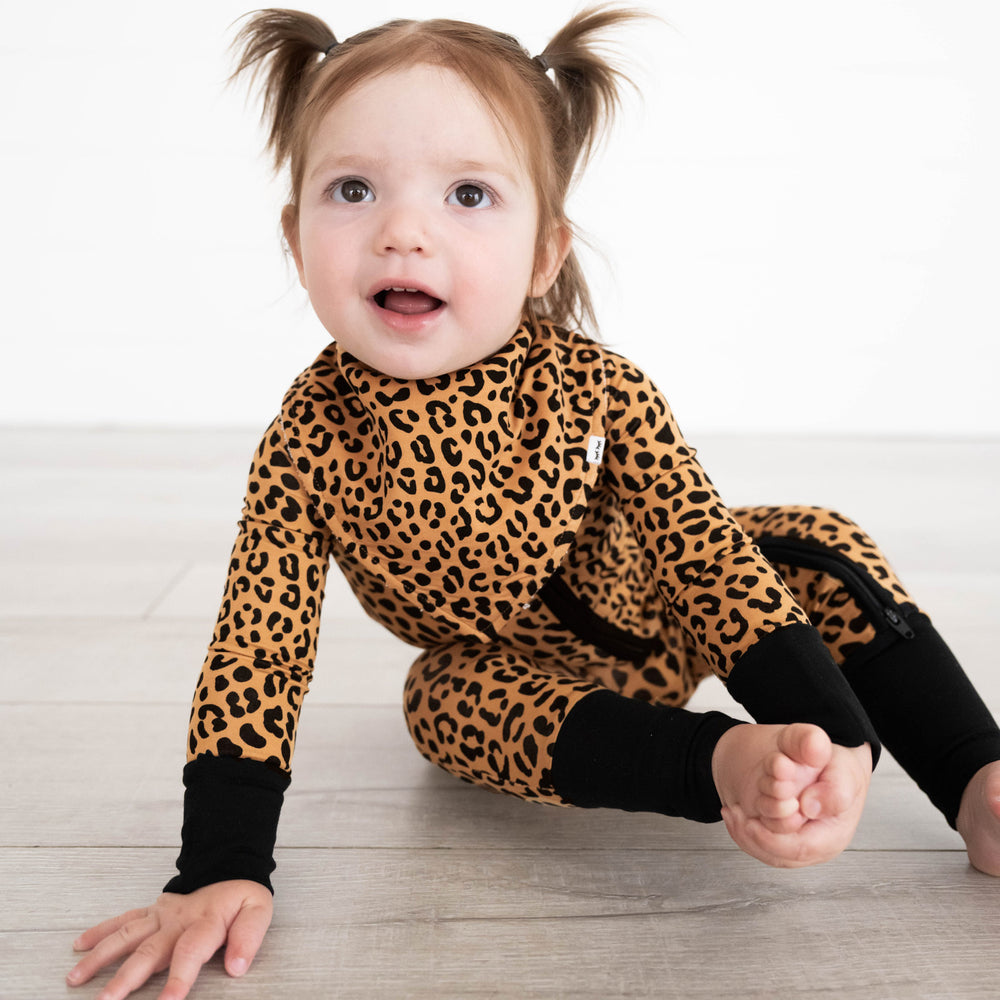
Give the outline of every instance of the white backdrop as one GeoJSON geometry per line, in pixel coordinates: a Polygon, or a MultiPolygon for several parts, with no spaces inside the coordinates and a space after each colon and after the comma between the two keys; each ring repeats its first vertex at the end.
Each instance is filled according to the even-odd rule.
{"type": "MultiPolygon", "coordinates": [[[[622,38],[644,99],[630,101],[610,145],[573,197],[573,215],[600,252],[589,260],[605,341],[641,361],[668,394],[686,431],[723,430],[980,436],[1000,434],[996,357],[1000,212],[1000,3],[984,0],[661,0],[646,4],[668,21],[622,38]]],[[[283,191],[261,156],[255,109],[224,83],[231,22],[250,7],[244,0],[176,0],[166,5],[117,0],[48,0],[43,4],[5,4],[0,45],[2,217],[0,423],[29,425],[263,426],[275,412],[285,387],[326,341],[280,251],[277,226],[283,191]]],[[[390,17],[451,16],[482,21],[516,34],[535,52],[577,6],[567,0],[407,0],[327,1],[307,8],[326,18],[341,38],[390,17]]]]}

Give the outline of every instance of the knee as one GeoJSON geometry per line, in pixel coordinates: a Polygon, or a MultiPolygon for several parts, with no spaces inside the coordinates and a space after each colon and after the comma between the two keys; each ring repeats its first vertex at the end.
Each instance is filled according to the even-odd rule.
{"type": "Polygon", "coordinates": [[[449,758],[449,748],[454,746],[458,738],[458,725],[454,713],[443,709],[444,704],[448,699],[439,694],[442,685],[450,686],[455,653],[447,646],[423,651],[411,665],[405,685],[403,707],[406,724],[414,744],[425,758],[435,763],[443,763],[449,758]]]}
{"type": "Polygon", "coordinates": [[[857,522],[840,511],[829,507],[806,505],[775,506],[735,508],[733,512],[741,526],[756,540],[777,539],[800,540],[843,552],[854,550],[876,550],[875,544],[857,522]]]}
{"type": "Polygon", "coordinates": [[[461,691],[468,683],[468,679],[459,676],[463,673],[462,664],[467,657],[462,656],[462,644],[456,643],[425,650],[415,659],[409,670],[404,689],[404,713],[412,732],[416,719],[426,717],[428,710],[449,699],[447,692],[461,691]]]}
{"type": "Polygon", "coordinates": [[[830,563],[825,568],[834,576],[839,576],[836,563],[852,564],[892,593],[894,600],[899,603],[911,602],[911,598],[899,580],[891,564],[879,546],[858,523],[838,510],[817,506],[785,506],[741,509],[738,519],[768,559],[794,571],[796,567],[821,568],[824,563],[830,563]]]}
{"type": "Polygon", "coordinates": [[[404,715],[412,738],[424,756],[438,763],[462,740],[479,736],[480,720],[498,687],[522,681],[527,667],[497,645],[465,641],[455,642],[426,650],[419,655],[409,670],[404,693],[404,715]]]}

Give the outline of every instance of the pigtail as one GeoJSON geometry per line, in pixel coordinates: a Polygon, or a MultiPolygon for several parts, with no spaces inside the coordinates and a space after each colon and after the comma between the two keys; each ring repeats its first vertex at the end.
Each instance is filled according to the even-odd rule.
{"type": "Polygon", "coordinates": [[[338,43],[332,31],[321,19],[303,12],[283,9],[266,9],[249,14],[236,36],[232,47],[240,56],[230,82],[248,73],[251,86],[263,75],[261,120],[268,131],[267,148],[272,154],[276,168],[280,169],[289,157],[293,146],[298,109],[322,60],[318,59],[338,43]]]}
{"type": "MultiPolygon", "coordinates": [[[[568,22],[533,61],[543,73],[552,73],[554,87],[559,97],[550,107],[550,123],[561,192],[560,207],[571,182],[587,162],[610,127],[620,106],[622,85],[634,86],[631,80],[601,53],[606,44],[604,32],[652,16],[644,11],[600,5],[583,10],[568,22]]],[[[551,317],[559,324],[573,323],[596,333],[598,324],[587,284],[578,257],[571,249],[550,290],[536,303],[529,302],[530,311],[551,317]]],[[[539,251],[550,234],[539,233],[539,251]]]]}
{"type": "Polygon", "coordinates": [[[605,41],[602,36],[605,31],[650,16],[639,10],[602,6],[588,8],[575,16],[556,34],[536,60],[545,69],[552,70],[555,84],[564,104],[567,130],[565,151],[570,157],[570,172],[584,165],[611,124],[620,106],[622,85],[632,85],[632,81],[600,53],[605,41]]]}

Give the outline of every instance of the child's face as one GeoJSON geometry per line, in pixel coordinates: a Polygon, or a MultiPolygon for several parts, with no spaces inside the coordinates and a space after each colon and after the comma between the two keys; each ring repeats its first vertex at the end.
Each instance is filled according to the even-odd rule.
{"type": "Polygon", "coordinates": [[[492,355],[510,339],[520,322],[525,298],[546,292],[565,254],[552,250],[533,279],[538,214],[534,187],[506,136],[466,83],[450,70],[420,65],[373,78],[354,89],[328,112],[318,128],[307,155],[297,217],[286,209],[285,230],[303,284],[319,319],[342,348],[376,370],[398,378],[425,378],[457,370],[492,355]]]}

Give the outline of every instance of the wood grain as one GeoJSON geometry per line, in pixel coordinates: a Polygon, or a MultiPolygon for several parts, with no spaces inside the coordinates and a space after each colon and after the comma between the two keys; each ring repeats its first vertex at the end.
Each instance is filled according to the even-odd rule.
{"type": "MultiPolygon", "coordinates": [[[[278,855],[282,881],[273,928],[249,978],[238,985],[227,980],[217,960],[202,977],[193,1000],[229,997],[542,997],[762,997],[918,998],[994,996],[1000,956],[994,942],[998,901],[993,881],[970,870],[957,854],[851,852],[826,867],[793,872],[768,869],[735,852],[522,850],[491,853],[476,847],[445,850],[285,850],[278,855]]],[[[23,888],[8,900],[0,943],[0,978],[11,997],[63,996],[57,977],[72,960],[68,945],[84,920],[133,905],[136,894],[156,892],[148,873],[166,860],[165,851],[76,850],[4,851],[0,873],[8,886],[16,873],[23,888]]],[[[137,997],[153,997],[163,977],[137,997]]]]}
{"type": "MultiPolygon", "coordinates": [[[[248,979],[231,982],[217,957],[192,992],[192,1000],[536,998],[805,998],[959,1000],[998,995],[1000,884],[969,869],[958,839],[888,757],[876,773],[866,814],[851,849],[829,866],[793,872],[770,870],[738,852],[720,824],[704,826],[658,816],[542,807],[470,787],[432,768],[414,751],[402,721],[399,694],[413,651],[372,628],[333,573],[316,679],[303,715],[293,777],[279,836],[275,923],[248,979]]],[[[74,936],[92,922],[154,899],[173,869],[179,838],[183,745],[189,698],[212,624],[254,434],[245,433],[0,431],[0,459],[9,475],[0,494],[0,662],[0,748],[5,760],[0,856],[4,903],[0,927],[0,999],[93,998],[100,982],[75,992],[64,985],[74,936]]],[[[1000,598],[1000,534],[979,531],[994,509],[1000,446],[994,442],[871,442],[714,438],[702,445],[702,457],[732,502],[819,500],[843,507],[879,537],[946,632],[994,711],[1000,708],[1000,671],[995,670],[995,608],[1000,598]],[[946,532],[928,531],[928,516],[961,494],[965,513],[946,532]]],[[[701,687],[693,707],[733,709],[720,684],[701,687]]],[[[135,997],[154,1000],[162,975],[135,997]]]]}

